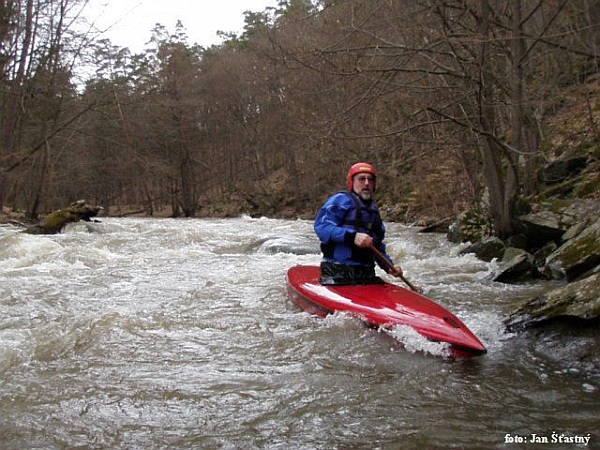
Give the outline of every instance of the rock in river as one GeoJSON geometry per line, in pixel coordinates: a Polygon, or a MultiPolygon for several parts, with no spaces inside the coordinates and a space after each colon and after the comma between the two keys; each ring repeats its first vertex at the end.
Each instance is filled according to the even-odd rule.
{"type": "Polygon", "coordinates": [[[550,276],[556,279],[560,279],[565,278],[570,281],[593,269],[600,264],[600,219],[598,219],[582,231],[576,236],[566,242],[546,259],[545,273],[550,276]]]}
{"type": "Polygon", "coordinates": [[[521,329],[554,319],[566,317],[582,319],[588,321],[597,320],[600,316],[600,274],[598,272],[579,281],[567,284],[559,288],[550,291],[524,304],[510,315],[506,322],[507,328],[511,330],[521,329]]]}

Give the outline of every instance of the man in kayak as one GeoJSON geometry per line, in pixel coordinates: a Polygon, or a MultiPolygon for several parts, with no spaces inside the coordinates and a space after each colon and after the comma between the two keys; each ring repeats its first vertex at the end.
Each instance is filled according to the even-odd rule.
{"type": "Polygon", "coordinates": [[[401,278],[403,273],[401,268],[393,263],[390,257],[386,254],[384,241],[385,229],[373,197],[376,185],[376,171],[371,164],[361,162],[353,165],[348,172],[347,179],[348,190],[333,194],[318,211],[314,224],[314,229],[320,240],[323,257],[320,267],[322,284],[362,284],[383,282],[375,274],[375,251],[388,260],[384,262],[377,259],[378,265],[389,274],[401,278]]]}

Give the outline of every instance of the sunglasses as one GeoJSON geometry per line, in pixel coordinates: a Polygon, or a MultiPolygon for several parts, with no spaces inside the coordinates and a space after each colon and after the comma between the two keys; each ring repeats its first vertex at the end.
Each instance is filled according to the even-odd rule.
{"type": "Polygon", "coordinates": [[[371,183],[375,182],[375,178],[372,176],[358,176],[354,178],[361,183],[365,183],[367,181],[369,181],[371,183]]]}

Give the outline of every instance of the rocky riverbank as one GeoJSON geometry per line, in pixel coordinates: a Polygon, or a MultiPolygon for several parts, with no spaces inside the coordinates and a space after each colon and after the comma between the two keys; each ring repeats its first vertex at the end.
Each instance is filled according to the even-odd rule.
{"type": "MultiPolygon", "coordinates": [[[[534,334],[538,343],[536,350],[571,370],[600,374],[600,292],[600,220],[598,216],[600,202],[596,200],[565,202],[557,211],[540,204],[533,213],[522,216],[523,233],[504,242],[494,238],[484,238],[469,246],[463,251],[476,253],[480,258],[488,260],[495,258],[500,262],[500,269],[490,277],[494,281],[508,283],[535,282],[541,279],[559,280],[559,286],[524,302],[513,310],[505,319],[507,331],[519,334],[534,334]]],[[[456,234],[456,224],[452,229],[456,234]]]]}
{"type": "MultiPolygon", "coordinates": [[[[559,286],[524,302],[513,310],[505,320],[506,330],[517,333],[535,333],[539,338],[539,351],[572,368],[595,372],[600,372],[600,277],[600,193],[598,187],[598,162],[593,162],[587,170],[582,172],[561,174],[557,183],[551,183],[545,195],[531,202],[526,212],[518,218],[518,232],[504,241],[492,236],[490,222],[481,209],[463,212],[448,228],[448,240],[455,242],[470,243],[462,252],[475,254],[486,262],[495,259],[499,262],[499,270],[490,276],[491,281],[506,283],[520,283],[535,282],[542,279],[555,280],[559,286]],[[574,192],[583,196],[570,195],[574,192]]],[[[557,177],[556,167],[552,167],[552,174],[557,177]]]]}
{"type": "MultiPolygon", "coordinates": [[[[478,227],[481,238],[463,250],[464,253],[473,253],[483,260],[490,261],[495,258],[500,264],[500,270],[491,276],[492,281],[508,283],[523,282],[543,278],[563,281],[562,286],[539,297],[532,299],[519,307],[506,320],[507,327],[512,330],[528,328],[533,325],[563,317],[594,321],[600,319],[600,220],[598,216],[600,201],[595,199],[576,199],[568,201],[563,199],[560,203],[546,202],[535,205],[531,212],[519,217],[520,233],[504,241],[494,237],[484,237],[485,227],[478,227]]],[[[450,228],[448,238],[455,242],[465,242],[467,236],[474,237],[474,214],[462,214],[450,228]]]]}

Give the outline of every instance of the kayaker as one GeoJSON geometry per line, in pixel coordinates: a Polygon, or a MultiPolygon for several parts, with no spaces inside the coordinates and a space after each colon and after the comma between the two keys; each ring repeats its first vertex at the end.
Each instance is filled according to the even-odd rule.
{"type": "Polygon", "coordinates": [[[314,229],[320,240],[323,257],[320,265],[321,275],[320,280],[322,284],[362,284],[383,282],[375,273],[375,260],[385,272],[397,277],[403,277],[402,269],[392,261],[385,251],[384,237],[385,227],[373,197],[376,186],[376,170],[371,164],[360,162],[350,167],[347,177],[348,191],[343,191],[332,195],[319,210],[315,218],[314,229]],[[376,248],[390,263],[386,264],[375,258],[372,247],[376,248]]]}

